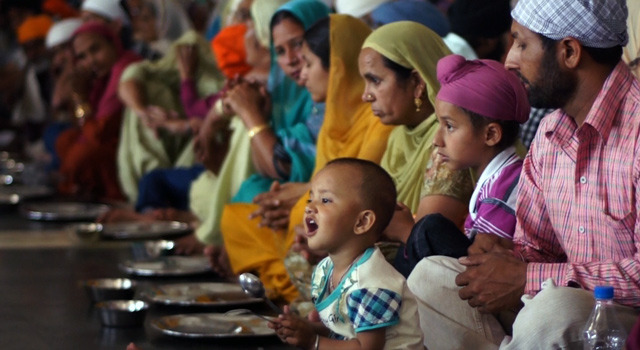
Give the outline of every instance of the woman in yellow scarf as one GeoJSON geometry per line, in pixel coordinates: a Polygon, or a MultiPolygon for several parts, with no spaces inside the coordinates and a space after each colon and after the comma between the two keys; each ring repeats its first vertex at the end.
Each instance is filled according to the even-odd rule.
{"type": "MultiPolygon", "coordinates": [[[[329,160],[340,157],[356,157],[379,162],[386,147],[386,140],[392,128],[384,125],[372,115],[371,108],[360,99],[365,84],[358,74],[357,61],[361,45],[371,30],[361,21],[347,15],[330,15],[329,28],[329,48],[330,54],[326,97],[325,118],[318,137],[316,161],[314,173],[323,167],[329,160]]],[[[221,226],[225,246],[233,272],[255,271],[272,292],[271,296],[279,296],[290,302],[299,294],[288,277],[284,264],[284,258],[292,245],[295,235],[292,230],[275,230],[265,227],[259,227],[260,219],[247,220],[250,214],[258,209],[257,204],[236,204],[226,206],[222,218],[221,226]]],[[[308,187],[306,183],[296,185],[294,200],[298,200],[290,218],[291,222],[297,224],[302,222],[302,213],[299,208],[303,208],[307,198],[306,194],[308,187]]],[[[310,84],[323,84],[317,80],[307,80],[307,87],[311,90],[310,84]]],[[[314,50],[304,50],[312,55],[314,50]]]]}

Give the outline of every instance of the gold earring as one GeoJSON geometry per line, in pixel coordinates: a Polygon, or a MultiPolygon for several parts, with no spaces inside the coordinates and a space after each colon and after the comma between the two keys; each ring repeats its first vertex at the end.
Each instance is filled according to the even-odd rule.
{"type": "Polygon", "coordinates": [[[420,112],[420,108],[422,105],[423,101],[419,98],[415,98],[414,101],[416,108],[416,112],[420,112]]]}

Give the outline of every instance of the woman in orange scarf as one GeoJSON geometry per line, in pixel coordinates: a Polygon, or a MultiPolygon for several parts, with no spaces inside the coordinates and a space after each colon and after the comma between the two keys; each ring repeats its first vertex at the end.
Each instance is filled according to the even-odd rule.
{"type": "MultiPolygon", "coordinates": [[[[313,39],[306,42],[303,48],[303,53],[306,64],[302,75],[304,79],[313,68],[313,63],[323,56],[328,56],[328,66],[322,68],[327,72],[324,80],[320,77],[306,79],[306,86],[316,102],[326,101],[325,118],[318,137],[316,160],[314,174],[330,160],[341,157],[354,157],[380,162],[386,147],[387,138],[393,127],[383,125],[373,114],[368,104],[362,101],[361,94],[364,88],[364,82],[359,75],[358,66],[358,57],[362,43],[371,31],[364,22],[345,15],[331,15],[328,30],[324,39],[313,39]],[[327,88],[325,95],[313,92],[323,85],[327,88]],[[351,33],[346,38],[343,33],[351,33]]],[[[262,227],[258,218],[247,220],[250,215],[259,209],[258,204],[232,204],[225,207],[222,218],[221,226],[225,247],[233,273],[256,271],[265,285],[271,292],[271,297],[281,297],[290,302],[299,294],[289,279],[284,263],[284,259],[293,243],[295,235],[293,230],[286,230],[286,224],[274,229],[270,227],[262,227]]],[[[271,192],[287,191],[291,207],[297,202],[289,219],[292,226],[302,222],[302,213],[298,208],[303,208],[307,198],[308,183],[295,183],[297,184],[274,185],[271,192]]],[[[269,193],[257,199],[269,197],[269,193]]]]}
{"type": "Polygon", "coordinates": [[[124,199],[118,183],[116,168],[116,153],[122,120],[123,106],[117,95],[117,87],[123,70],[131,63],[141,59],[138,55],[130,51],[124,51],[118,37],[106,25],[99,22],[87,22],[74,32],[72,42],[74,53],[79,71],[76,76],[72,98],[75,105],[75,115],[78,122],[77,126],[62,133],[56,141],[56,149],[61,161],[59,190],[61,194],[88,196],[95,199],[124,199]]]}

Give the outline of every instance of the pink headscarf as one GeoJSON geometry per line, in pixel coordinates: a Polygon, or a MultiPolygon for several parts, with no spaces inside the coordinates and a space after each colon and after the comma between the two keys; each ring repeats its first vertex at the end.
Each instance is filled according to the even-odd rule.
{"type": "Polygon", "coordinates": [[[519,78],[511,72],[507,71],[501,63],[491,60],[473,60],[469,61],[459,55],[449,55],[439,60],[437,67],[437,76],[441,86],[437,98],[489,118],[503,120],[512,120],[522,124],[528,120],[530,108],[526,91],[519,78]]]}
{"type": "Polygon", "coordinates": [[[72,37],[74,39],[79,35],[85,33],[92,33],[97,34],[105,38],[115,46],[118,55],[122,54],[123,48],[121,41],[117,34],[113,32],[113,31],[109,26],[102,22],[98,21],[90,21],[85,23],[73,32],[72,37]]]}

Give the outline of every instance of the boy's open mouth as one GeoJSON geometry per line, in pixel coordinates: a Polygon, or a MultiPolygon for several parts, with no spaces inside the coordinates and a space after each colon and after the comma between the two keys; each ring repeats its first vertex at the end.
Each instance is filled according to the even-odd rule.
{"type": "Polygon", "coordinates": [[[315,233],[315,232],[318,228],[318,226],[315,221],[314,219],[307,217],[305,220],[306,231],[308,235],[315,233]]]}

